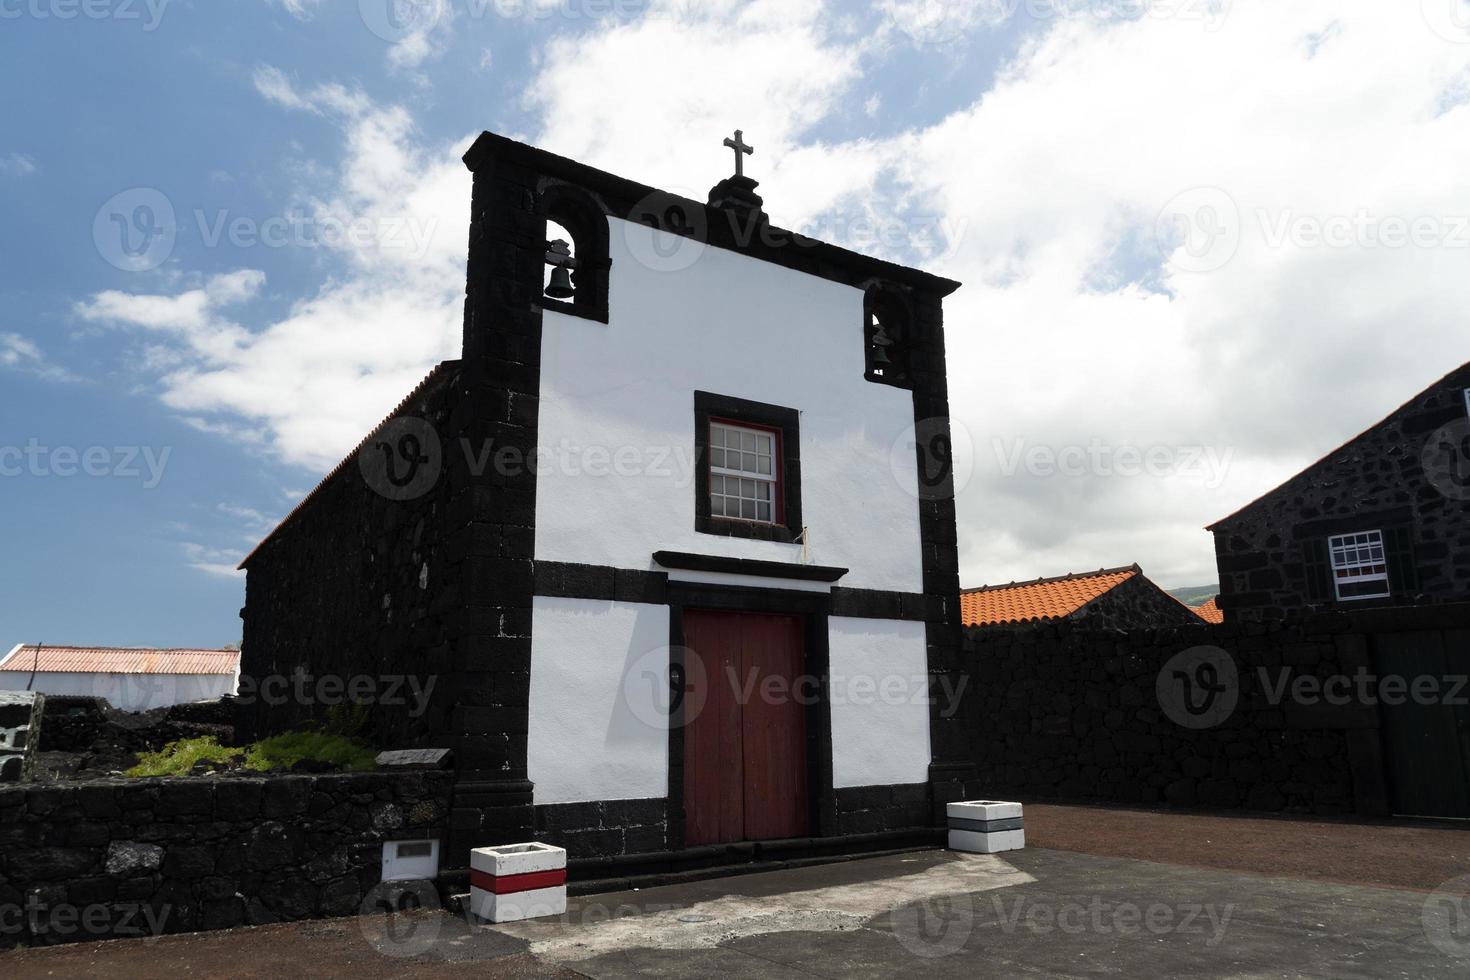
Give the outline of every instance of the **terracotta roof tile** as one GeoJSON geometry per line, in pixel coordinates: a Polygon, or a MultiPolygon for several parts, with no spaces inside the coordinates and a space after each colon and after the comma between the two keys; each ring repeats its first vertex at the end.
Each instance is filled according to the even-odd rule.
{"type": "Polygon", "coordinates": [[[1224,621],[1223,611],[1218,607],[1217,596],[1198,606],[1192,607],[1194,612],[1207,622],[1221,625],[1224,621]]]}
{"type": "Polygon", "coordinates": [[[962,622],[967,626],[1048,621],[1068,616],[1130,578],[1140,574],[1140,568],[1134,566],[998,586],[988,586],[962,591],[960,595],[962,622]]]}
{"type": "Polygon", "coordinates": [[[236,650],[156,649],[78,647],[42,645],[38,656],[35,645],[19,645],[0,662],[0,671],[32,671],[55,673],[86,673],[232,675],[237,669],[240,653],[236,650]]]}

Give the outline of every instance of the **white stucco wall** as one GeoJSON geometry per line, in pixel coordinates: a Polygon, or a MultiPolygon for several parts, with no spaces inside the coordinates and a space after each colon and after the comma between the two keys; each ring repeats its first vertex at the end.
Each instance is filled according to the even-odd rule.
{"type": "Polygon", "coordinates": [[[901,451],[897,475],[889,457],[914,422],[911,392],[863,380],[863,295],[860,290],[610,218],[610,323],[605,325],[549,311],[544,318],[538,436],[544,457],[538,469],[536,558],[631,568],[651,568],[650,554],[659,549],[781,561],[799,561],[800,546],[699,534],[694,529],[694,390],[698,390],[799,409],[803,521],[811,530],[811,562],[851,568],[841,586],[922,592],[917,476],[911,448],[901,451]]]}
{"type": "MultiPolygon", "coordinates": [[[[69,695],[105,698],[114,708],[134,712],[183,703],[213,699],[236,692],[236,677],[230,675],[150,674],[38,672],[30,689],[49,695],[69,695]]],[[[32,679],[29,671],[0,671],[0,690],[25,690],[32,679]]]]}
{"type": "Polygon", "coordinates": [[[541,597],[534,598],[527,765],[537,805],[595,800],[667,797],[668,735],[667,725],[669,612],[667,606],[541,597]]]}
{"type": "Polygon", "coordinates": [[[883,784],[913,784],[927,781],[931,755],[924,623],[902,621],[832,617],[829,621],[832,735],[834,786],[838,788],[883,784]]]}

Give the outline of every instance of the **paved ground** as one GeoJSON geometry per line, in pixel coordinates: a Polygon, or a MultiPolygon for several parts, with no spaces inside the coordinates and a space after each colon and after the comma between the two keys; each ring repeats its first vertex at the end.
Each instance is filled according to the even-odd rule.
{"type": "Polygon", "coordinates": [[[1453,900],[1431,891],[1470,868],[1465,856],[1470,830],[1281,821],[1039,806],[1027,808],[1031,848],[995,858],[935,851],[576,899],[563,919],[477,928],[444,911],[391,919],[372,917],[0,954],[0,974],[7,978],[91,975],[113,978],[274,976],[537,977],[893,977],[1268,977],[1470,977],[1470,917],[1453,918],[1453,900]]]}

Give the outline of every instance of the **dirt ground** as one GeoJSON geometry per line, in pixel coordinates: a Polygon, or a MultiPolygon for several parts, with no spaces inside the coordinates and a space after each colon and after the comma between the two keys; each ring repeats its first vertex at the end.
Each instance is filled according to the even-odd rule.
{"type": "Polygon", "coordinates": [[[1102,856],[1123,857],[1185,866],[1248,872],[1307,880],[1371,885],[1431,891],[1450,880],[1470,873],[1470,822],[1387,821],[1373,822],[1217,814],[1197,814],[1174,811],[1026,804],[1026,845],[1102,856]]]}

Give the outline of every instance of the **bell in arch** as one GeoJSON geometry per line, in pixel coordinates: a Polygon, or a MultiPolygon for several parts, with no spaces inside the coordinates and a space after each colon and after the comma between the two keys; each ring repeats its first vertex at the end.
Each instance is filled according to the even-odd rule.
{"type": "Polygon", "coordinates": [[[575,289],[572,283],[570,270],[564,266],[557,266],[552,270],[549,282],[544,292],[547,296],[556,299],[569,299],[575,295],[575,289]]]}
{"type": "Polygon", "coordinates": [[[556,299],[569,299],[575,295],[575,288],[572,281],[571,268],[573,262],[570,244],[561,238],[548,243],[546,261],[553,267],[545,291],[546,296],[556,299]]]}

